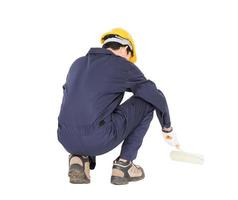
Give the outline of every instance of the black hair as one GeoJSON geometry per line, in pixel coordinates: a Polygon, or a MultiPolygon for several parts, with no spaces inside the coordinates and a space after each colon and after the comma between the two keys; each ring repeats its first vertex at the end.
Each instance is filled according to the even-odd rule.
{"type": "MultiPolygon", "coordinates": [[[[127,47],[125,46],[129,47],[127,49],[127,53],[128,55],[130,51],[132,56],[133,56],[133,52],[130,47],[131,46],[125,45],[123,45],[117,42],[109,42],[105,44],[101,47],[106,49],[108,48],[112,48],[110,49],[117,50],[121,48],[119,47],[127,47]]],[[[110,34],[108,35],[107,35],[102,39],[105,40],[109,38],[117,36],[118,35],[110,34]]]]}

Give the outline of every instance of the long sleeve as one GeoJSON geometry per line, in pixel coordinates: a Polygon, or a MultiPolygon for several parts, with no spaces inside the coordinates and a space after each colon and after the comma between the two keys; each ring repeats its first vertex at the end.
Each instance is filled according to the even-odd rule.
{"type": "Polygon", "coordinates": [[[155,107],[157,116],[162,127],[162,128],[166,127],[167,128],[171,126],[169,111],[165,96],[164,95],[156,86],[154,82],[145,78],[145,77],[138,67],[134,66],[136,65],[131,65],[131,67],[129,71],[128,72],[128,78],[126,86],[127,87],[127,91],[133,92],[134,95],[139,97],[150,103],[155,107]]]}

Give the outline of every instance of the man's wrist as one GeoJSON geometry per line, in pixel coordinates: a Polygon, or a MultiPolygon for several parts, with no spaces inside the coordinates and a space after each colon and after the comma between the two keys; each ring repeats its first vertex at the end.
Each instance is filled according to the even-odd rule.
{"type": "Polygon", "coordinates": [[[173,131],[173,128],[171,127],[167,128],[165,127],[161,130],[165,133],[169,133],[173,131]]]}

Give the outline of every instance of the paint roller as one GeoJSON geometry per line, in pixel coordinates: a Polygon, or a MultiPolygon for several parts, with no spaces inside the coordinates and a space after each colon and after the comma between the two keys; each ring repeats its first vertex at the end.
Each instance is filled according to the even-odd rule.
{"type": "Polygon", "coordinates": [[[170,158],[175,161],[179,161],[191,163],[198,164],[203,164],[204,160],[203,156],[198,154],[189,153],[184,151],[181,149],[179,144],[175,133],[171,131],[166,133],[164,129],[162,133],[163,134],[165,141],[169,144],[176,147],[177,150],[172,150],[170,153],[170,158]]]}
{"type": "Polygon", "coordinates": [[[170,158],[175,161],[178,161],[191,163],[196,164],[203,164],[204,162],[204,157],[202,155],[198,154],[189,153],[182,150],[178,147],[177,146],[177,150],[172,150],[170,153],[170,158]]]}

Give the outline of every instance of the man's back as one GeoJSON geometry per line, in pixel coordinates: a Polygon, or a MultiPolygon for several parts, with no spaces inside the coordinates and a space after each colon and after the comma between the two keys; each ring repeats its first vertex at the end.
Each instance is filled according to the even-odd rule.
{"type": "Polygon", "coordinates": [[[126,88],[127,74],[129,70],[130,63],[123,58],[115,55],[108,50],[101,48],[91,48],[87,55],[76,60],[72,65],[67,76],[67,80],[63,87],[64,89],[64,95],[59,118],[59,122],[72,126],[82,126],[91,125],[98,117],[103,115],[106,116],[112,112],[121,102],[126,88]]]}

